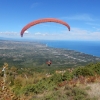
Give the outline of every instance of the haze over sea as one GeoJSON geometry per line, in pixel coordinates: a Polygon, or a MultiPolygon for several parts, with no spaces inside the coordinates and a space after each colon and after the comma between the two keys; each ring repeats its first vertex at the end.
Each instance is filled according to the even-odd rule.
{"type": "Polygon", "coordinates": [[[47,45],[49,47],[59,48],[73,50],[78,51],[83,53],[88,54],[95,56],[100,57],[100,41],[55,41],[51,40],[53,41],[49,40],[44,40],[46,41],[41,41],[41,43],[43,43],[47,45]]]}

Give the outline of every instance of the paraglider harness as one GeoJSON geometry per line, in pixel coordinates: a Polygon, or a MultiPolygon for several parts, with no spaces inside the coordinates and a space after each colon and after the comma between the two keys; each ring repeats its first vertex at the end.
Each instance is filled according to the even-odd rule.
{"type": "Polygon", "coordinates": [[[49,67],[52,63],[50,60],[46,62],[48,65],[49,67]]]}

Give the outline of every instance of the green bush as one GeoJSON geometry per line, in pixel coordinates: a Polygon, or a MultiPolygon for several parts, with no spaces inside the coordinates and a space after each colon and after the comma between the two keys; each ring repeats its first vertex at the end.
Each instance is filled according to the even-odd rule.
{"type": "Polygon", "coordinates": [[[21,91],[22,84],[20,79],[15,79],[14,81],[14,85],[12,90],[13,90],[16,95],[19,95],[21,91]]]}
{"type": "Polygon", "coordinates": [[[54,89],[55,85],[56,84],[49,79],[51,78],[46,78],[48,79],[43,79],[38,82],[37,83],[32,85],[32,84],[27,86],[23,88],[24,93],[28,92],[32,92],[37,94],[40,93],[44,93],[42,92],[54,89]]]}
{"type": "Polygon", "coordinates": [[[100,75],[100,63],[96,63],[96,65],[95,63],[93,67],[92,65],[92,68],[95,72],[96,73],[100,75]]]}
{"type": "Polygon", "coordinates": [[[78,76],[82,75],[83,76],[93,76],[94,75],[94,71],[92,69],[85,67],[80,67],[76,68],[73,72],[73,75],[78,76]]]}
{"type": "Polygon", "coordinates": [[[66,71],[63,75],[62,77],[63,81],[67,80],[71,80],[73,78],[73,74],[68,71],[66,71]]]}
{"type": "Polygon", "coordinates": [[[14,86],[20,88],[21,88],[22,84],[21,80],[19,79],[15,79],[14,82],[14,86]]]}
{"type": "Polygon", "coordinates": [[[92,63],[87,65],[86,67],[94,71],[95,73],[100,75],[100,61],[99,63],[95,63],[95,64],[92,63]]]}
{"type": "Polygon", "coordinates": [[[55,83],[55,84],[60,82],[64,80],[63,79],[62,74],[54,74],[50,79],[51,82],[55,83]]]}
{"type": "Polygon", "coordinates": [[[72,97],[73,99],[74,100],[88,100],[88,95],[85,90],[81,89],[77,87],[73,87],[75,88],[70,88],[66,91],[66,95],[67,95],[69,99],[68,100],[70,100],[72,97]]]}

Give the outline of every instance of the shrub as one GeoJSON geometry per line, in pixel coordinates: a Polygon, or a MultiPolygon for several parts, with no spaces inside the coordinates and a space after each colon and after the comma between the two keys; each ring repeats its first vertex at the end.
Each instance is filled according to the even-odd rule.
{"type": "Polygon", "coordinates": [[[20,79],[15,79],[14,82],[14,86],[20,88],[22,85],[22,83],[20,79]]]}
{"type": "Polygon", "coordinates": [[[63,74],[55,74],[50,78],[50,82],[51,81],[56,84],[57,83],[61,82],[63,80],[62,75],[63,74]]]}
{"type": "Polygon", "coordinates": [[[93,66],[93,70],[98,74],[100,75],[100,63],[98,63],[93,66]]]}
{"type": "Polygon", "coordinates": [[[62,77],[63,81],[67,80],[71,80],[73,78],[73,74],[68,71],[66,71],[63,75],[62,77]]]}
{"type": "Polygon", "coordinates": [[[72,99],[73,97],[73,100],[88,100],[87,96],[88,98],[88,95],[85,90],[81,89],[77,87],[73,87],[75,88],[68,88],[70,89],[66,92],[66,96],[67,95],[69,99],[68,100],[72,99]]]}
{"type": "Polygon", "coordinates": [[[86,67],[94,71],[95,73],[100,75],[100,61],[99,63],[95,63],[95,64],[92,63],[87,65],[86,67]]]}
{"type": "Polygon", "coordinates": [[[79,75],[86,76],[93,76],[94,75],[94,71],[86,67],[80,67],[76,68],[73,72],[73,74],[76,76],[81,76],[79,75]]]}
{"type": "Polygon", "coordinates": [[[32,92],[38,94],[38,93],[42,93],[47,90],[47,91],[50,90],[54,89],[55,85],[54,82],[52,82],[48,77],[47,79],[43,79],[38,82],[37,83],[32,85],[31,83],[31,85],[27,85],[27,86],[23,88],[24,93],[28,92],[32,92]]]}

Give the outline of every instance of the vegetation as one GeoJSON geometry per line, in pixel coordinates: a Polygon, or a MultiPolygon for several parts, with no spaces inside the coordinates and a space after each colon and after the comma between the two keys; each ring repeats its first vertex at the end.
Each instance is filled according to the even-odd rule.
{"type": "MultiPolygon", "coordinates": [[[[71,67],[84,66],[90,63],[100,62],[100,58],[98,57],[97,57],[90,55],[78,52],[72,50],[68,50],[53,48],[48,47],[44,44],[42,44],[38,42],[28,42],[12,41],[0,41],[0,66],[2,66],[4,62],[8,62],[10,66],[15,66],[20,68],[23,67],[33,67],[37,68],[38,67],[43,67],[41,68],[40,69],[44,68],[43,69],[45,70],[46,67],[48,70],[46,63],[47,60],[51,60],[52,62],[52,69],[55,68],[53,69],[63,68],[65,69],[67,67],[71,67]]],[[[50,71],[50,68],[49,69],[50,71]]]]}
{"type": "Polygon", "coordinates": [[[99,87],[100,79],[100,58],[89,55],[88,55],[70,50],[66,50],[50,48],[40,44],[40,43],[15,42],[9,41],[0,41],[0,92],[0,100],[99,100],[100,98],[100,85],[99,87]],[[48,58],[52,60],[52,62],[51,66],[46,65],[46,60],[47,62],[48,58]]]}
{"type": "MultiPolygon", "coordinates": [[[[55,69],[55,72],[51,74],[50,73],[46,73],[46,69],[45,72],[39,72],[37,69],[37,72],[30,68],[21,68],[11,67],[6,63],[9,67],[6,70],[6,80],[4,84],[4,85],[1,85],[0,90],[2,91],[5,91],[5,88],[2,90],[2,88],[3,86],[6,87],[10,92],[8,93],[13,93],[13,99],[10,100],[16,99],[17,100],[19,97],[19,100],[23,100],[23,98],[25,98],[29,100],[66,100],[100,100],[98,99],[100,98],[95,96],[91,98],[88,93],[88,91],[92,88],[89,88],[88,83],[95,83],[100,82],[100,78],[99,74],[100,66],[99,67],[100,63],[94,63],[87,65],[83,67],[79,67],[75,68],[67,69],[63,71],[58,70],[57,72],[55,69]],[[93,69],[96,68],[95,70],[93,69]],[[92,76],[93,78],[91,78],[92,76]],[[83,81],[84,79],[84,83],[83,81]],[[94,82],[93,80],[94,79],[94,82]]],[[[3,82],[3,75],[4,77],[3,71],[1,71],[0,76],[1,82],[3,82]]],[[[1,98],[5,98],[5,96],[3,94],[0,94],[1,95],[2,95],[1,98]]],[[[5,64],[4,62],[4,64],[3,67],[5,64]]],[[[3,99],[5,100],[7,99],[3,99]]]]}

